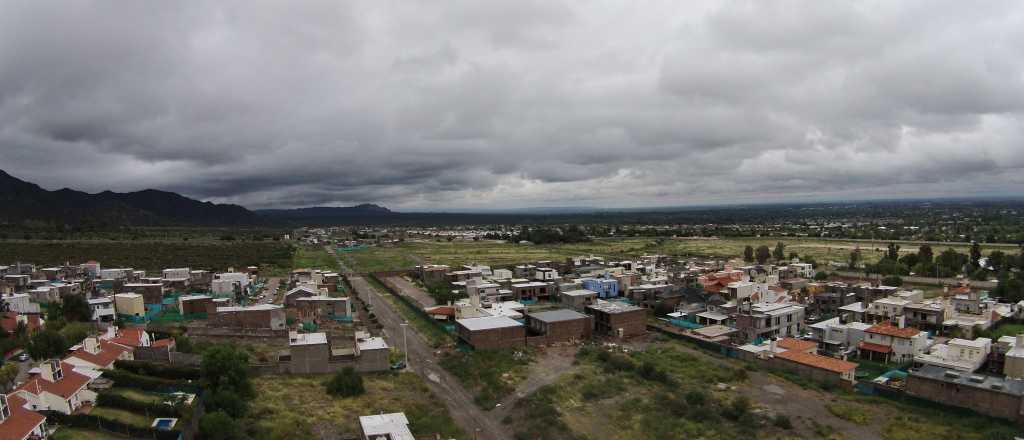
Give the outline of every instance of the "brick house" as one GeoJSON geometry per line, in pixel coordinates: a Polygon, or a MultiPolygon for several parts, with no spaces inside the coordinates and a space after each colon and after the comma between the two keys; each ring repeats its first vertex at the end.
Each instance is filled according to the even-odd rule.
{"type": "Polygon", "coordinates": [[[585,307],[586,313],[594,318],[594,333],[603,335],[623,337],[628,337],[646,334],[647,309],[617,302],[605,301],[600,300],[596,303],[585,307]]]}
{"type": "Polygon", "coordinates": [[[527,327],[531,334],[540,335],[545,337],[544,343],[566,342],[575,340],[577,341],[587,339],[591,336],[593,329],[593,320],[590,316],[568,309],[553,310],[526,314],[525,318],[527,327]]]}
{"type": "Polygon", "coordinates": [[[492,349],[512,347],[524,347],[526,340],[526,328],[523,324],[508,317],[499,315],[456,320],[457,332],[461,340],[476,349],[492,349]]]}

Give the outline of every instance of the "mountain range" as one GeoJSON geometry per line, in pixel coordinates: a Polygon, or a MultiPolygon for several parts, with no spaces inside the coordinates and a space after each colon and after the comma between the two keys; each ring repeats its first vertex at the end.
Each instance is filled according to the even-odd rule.
{"type": "Polygon", "coordinates": [[[205,202],[189,198],[176,193],[151,189],[124,193],[108,191],[93,194],[66,188],[50,191],[30,182],[23,181],[0,169],[0,224],[31,226],[61,225],[106,228],[129,226],[257,226],[321,220],[350,218],[357,220],[380,217],[394,214],[386,208],[368,204],[349,207],[319,207],[283,210],[252,211],[238,205],[205,202]]]}

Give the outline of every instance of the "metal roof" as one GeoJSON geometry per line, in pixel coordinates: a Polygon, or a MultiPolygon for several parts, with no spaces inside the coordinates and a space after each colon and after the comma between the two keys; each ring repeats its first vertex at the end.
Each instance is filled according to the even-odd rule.
{"type": "Polygon", "coordinates": [[[500,315],[496,316],[490,316],[474,318],[460,319],[456,320],[456,322],[471,331],[477,331],[513,327],[521,327],[523,324],[506,316],[500,315]]]}
{"type": "Polygon", "coordinates": [[[567,309],[556,309],[558,310],[553,310],[534,313],[528,313],[528,315],[531,319],[535,319],[544,322],[554,322],[569,321],[581,319],[586,319],[587,315],[582,314],[573,310],[567,309]]]}

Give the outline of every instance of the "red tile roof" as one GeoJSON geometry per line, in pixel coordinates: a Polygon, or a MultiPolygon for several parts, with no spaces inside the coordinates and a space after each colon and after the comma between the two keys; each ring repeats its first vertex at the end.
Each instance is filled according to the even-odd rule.
{"type": "Polygon", "coordinates": [[[80,348],[67,357],[74,357],[98,366],[101,368],[105,368],[121,357],[121,355],[129,351],[127,348],[121,346],[104,340],[100,340],[98,345],[100,350],[95,354],[87,352],[84,348],[80,348]]]}
{"type": "Polygon", "coordinates": [[[174,339],[168,338],[164,338],[166,339],[161,339],[157,340],[152,343],[152,347],[158,347],[171,346],[175,343],[174,339]]]}
{"type": "Polygon", "coordinates": [[[131,348],[142,346],[142,336],[145,329],[132,327],[130,328],[118,329],[116,336],[109,341],[126,347],[133,347],[131,348]]]}
{"type": "Polygon", "coordinates": [[[800,364],[820,369],[822,369],[838,373],[845,373],[857,368],[858,364],[833,358],[794,350],[790,350],[775,355],[776,357],[800,364]]]}
{"type": "Polygon", "coordinates": [[[452,306],[437,306],[433,307],[424,309],[425,313],[429,314],[434,315],[455,316],[455,308],[452,306]]]}
{"type": "MultiPolygon", "coordinates": [[[[0,315],[0,326],[5,331],[12,334],[17,328],[17,318],[19,314],[18,312],[2,312],[0,315]]],[[[27,327],[30,334],[40,327],[40,319],[38,314],[24,314],[27,318],[27,327]]]]}
{"type": "Polygon", "coordinates": [[[891,346],[867,342],[859,342],[859,348],[875,352],[882,353],[890,353],[892,350],[891,346]]]}
{"type": "Polygon", "coordinates": [[[920,330],[910,327],[900,328],[884,321],[883,323],[875,325],[867,329],[865,332],[901,338],[911,338],[919,334],[920,330]]]}
{"type": "Polygon", "coordinates": [[[37,427],[45,421],[45,417],[39,413],[23,408],[27,404],[26,400],[14,394],[11,394],[6,397],[11,411],[11,416],[2,422],[0,422],[0,440],[23,440],[37,427]]]}
{"type": "Polygon", "coordinates": [[[40,376],[34,378],[19,386],[15,391],[24,391],[36,395],[44,391],[60,396],[66,400],[83,388],[89,383],[90,378],[82,374],[75,372],[72,365],[65,362],[61,362],[61,367],[63,374],[63,378],[56,382],[52,382],[40,376]]]}
{"type": "Polygon", "coordinates": [[[817,343],[810,341],[791,338],[784,338],[778,341],[777,346],[784,349],[789,350],[801,351],[802,352],[813,351],[817,349],[817,343]]]}

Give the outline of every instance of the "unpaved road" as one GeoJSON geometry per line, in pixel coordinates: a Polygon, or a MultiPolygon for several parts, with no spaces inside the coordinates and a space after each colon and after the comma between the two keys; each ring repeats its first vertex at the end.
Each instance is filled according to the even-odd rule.
{"type": "MultiPolygon", "coordinates": [[[[494,414],[483,411],[475,404],[473,398],[457,380],[437,364],[438,360],[432,348],[413,326],[406,326],[409,362],[408,371],[414,372],[424,378],[433,393],[444,402],[453,418],[467,433],[472,438],[483,440],[510,440],[507,430],[494,414]]],[[[359,298],[374,305],[374,312],[386,333],[386,338],[391,346],[404,350],[402,322],[406,322],[381,295],[382,295],[362,277],[353,275],[348,278],[359,298]]]]}
{"type": "Polygon", "coordinates": [[[420,304],[422,308],[433,307],[437,302],[426,292],[414,284],[403,277],[399,276],[395,276],[393,277],[387,277],[387,280],[395,285],[399,290],[401,294],[410,298],[420,304]]]}

